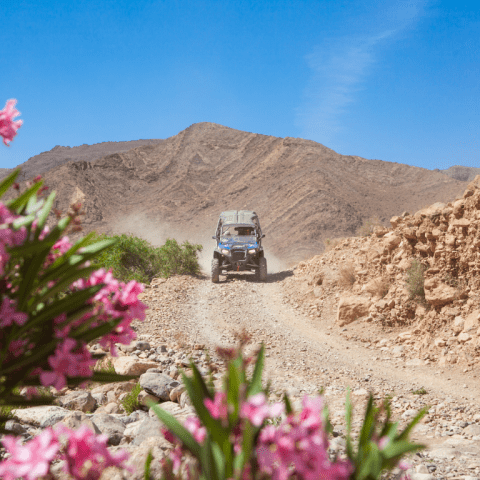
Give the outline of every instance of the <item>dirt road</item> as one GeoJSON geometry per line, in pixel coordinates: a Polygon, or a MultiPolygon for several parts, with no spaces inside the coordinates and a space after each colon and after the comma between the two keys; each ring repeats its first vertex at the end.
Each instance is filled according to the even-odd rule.
{"type": "MultiPolygon", "coordinates": [[[[148,305],[157,305],[146,323],[139,327],[139,333],[150,334],[154,324],[156,334],[168,332],[189,343],[205,344],[212,352],[217,345],[227,346],[235,344],[235,333],[244,328],[252,335],[254,344],[264,343],[266,347],[266,362],[265,377],[271,381],[273,398],[286,391],[298,402],[306,394],[313,394],[324,388],[335,428],[339,434],[344,432],[344,404],[347,387],[351,389],[354,403],[362,404],[371,390],[378,399],[390,394],[395,417],[404,422],[424,405],[432,406],[425,420],[416,430],[416,439],[429,445],[431,450],[416,459],[435,476],[480,475],[480,450],[477,446],[480,434],[480,408],[476,400],[480,392],[476,378],[453,369],[441,372],[436,366],[423,365],[415,366],[362,342],[344,338],[346,333],[333,326],[335,312],[325,304],[321,318],[306,315],[293,305],[288,303],[283,280],[292,274],[289,270],[268,276],[267,283],[255,283],[253,276],[238,274],[220,277],[220,283],[214,285],[207,277],[196,279],[181,277],[172,278],[150,293],[148,305]]],[[[360,420],[357,415],[357,427],[360,420]]]]}

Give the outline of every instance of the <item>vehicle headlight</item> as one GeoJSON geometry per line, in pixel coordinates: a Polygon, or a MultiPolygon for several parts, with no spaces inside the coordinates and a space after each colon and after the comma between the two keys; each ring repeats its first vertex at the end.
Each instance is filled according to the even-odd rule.
{"type": "Polygon", "coordinates": [[[229,250],[225,249],[223,249],[222,248],[221,253],[225,255],[229,255],[230,251],[229,253],[229,250]]]}
{"type": "Polygon", "coordinates": [[[256,249],[251,249],[247,251],[249,252],[247,253],[251,254],[255,254],[256,253],[256,249]]]}

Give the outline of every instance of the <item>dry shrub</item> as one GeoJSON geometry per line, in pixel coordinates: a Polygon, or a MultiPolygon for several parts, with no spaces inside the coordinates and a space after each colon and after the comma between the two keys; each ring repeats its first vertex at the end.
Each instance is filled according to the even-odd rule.
{"type": "Polygon", "coordinates": [[[373,295],[382,298],[387,294],[390,287],[390,280],[386,277],[382,276],[377,278],[373,281],[372,281],[370,290],[373,295]]]}
{"type": "Polygon", "coordinates": [[[414,259],[410,267],[406,272],[407,276],[406,283],[406,287],[410,295],[411,300],[415,298],[425,301],[424,280],[424,273],[427,267],[422,264],[418,259],[414,259]]]}
{"type": "Polygon", "coordinates": [[[356,280],[354,264],[348,263],[340,267],[338,277],[338,284],[348,289],[352,288],[356,280]]]}
{"type": "Polygon", "coordinates": [[[372,234],[377,227],[381,227],[383,226],[378,216],[374,216],[364,220],[363,224],[356,230],[356,235],[359,236],[368,236],[372,234]]]}

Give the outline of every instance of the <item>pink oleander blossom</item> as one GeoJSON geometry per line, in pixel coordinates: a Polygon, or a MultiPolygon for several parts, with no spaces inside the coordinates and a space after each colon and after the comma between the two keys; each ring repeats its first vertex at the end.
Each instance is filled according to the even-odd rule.
{"type": "Polygon", "coordinates": [[[110,466],[114,466],[131,470],[125,463],[128,458],[128,453],[124,451],[112,453],[108,450],[107,445],[108,438],[107,435],[97,435],[84,424],[76,431],[69,429],[62,425],[60,425],[55,429],[60,438],[65,437],[66,441],[64,452],[62,456],[65,461],[64,471],[78,480],[98,480],[101,476],[103,471],[110,466]]]}
{"type": "MultiPolygon", "coordinates": [[[[52,247],[49,253],[45,262],[47,266],[53,264],[57,259],[63,255],[72,247],[72,243],[70,242],[68,237],[65,236],[56,242],[52,247]]],[[[39,237],[40,240],[43,240],[49,232],[48,225],[42,232],[39,237]]]]}
{"type": "Polygon", "coordinates": [[[26,313],[17,311],[15,307],[16,307],[16,301],[12,300],[7,297],[5,297],[2,302],[0,309],[0,327],[7,327],[16,324],[20,326],[24,325],[28,318],[28,316],[26,313]]]}
{"type": "Polygon", "coordinates": [[[7,459],[0,463],[0,477],[4,480],[14,480],[20,478],[27,480],[35,480],[46,475],[49,472],[51,463],[59,451],[60,445],[52,429],[46,429],[42,433],[35,437],[26,444],[22,446],[22,439],[17,439],[12,436],[6,436],[1,440],[6,450],[10,455],[7,459]]]}
{"type": "Polygon", "coordinates": [[[216,392],[213,401],[208,398],[204,400],[204,404],[210,413],[211,416],[216,419],[227,419],[227,407],[226,392],[216,392]]]}
{"type": "Polygon", "coordinates": [[[298,479],[311,480],[321,478],[327,480],[346,480],[352,472],[352,466],[349,461],[338,460],[334,463],[330,462],[328,454],[328,441],[322,420],[322,412],[323,404],[320,398],[310,399],[306,396],[303,401],[303,409],[298,415],[290,415],[278,428],[268,425],[261,430],[256,450],[258,462],[262,472],[272,476],[272,480],[286,480],[291,476],[295,474],[298,479]]]}
{"type": "MultiPolygon", "coordinates": [[[[77,289],[85,289],[95,285],[104,284],[105,286],[95,295],[91,301],[95,306],[93,311],[85,316],[73,325],[74,328],[93,316],[97,316],[99,322],[106,322],[112,319],[121,319],[120,323],[110,332],[99,340],[100,346],[109,347],[113,352],[115,343],[129,344],[137,336],[130,326],[133,319],[144,320],[147,306],[138,300],[138,296],[143,290],[143,286],[133,280],[127,284],[120,282],[113,277],[111,270],[107,271],[101,269],[93,272],[88,280],[80,279],[71,286],[77,289]]],[[[93,327],[100,323],[95,323],[93,327]]]]}
{"type": "Polygon", "coordinates": [[[27,340],[21,339],[17,339],[11,341],[8,347],[8,351],[12,356],[16,358],[23,354],[25,351],[25,347],[28,343],[27,340]]]}
{"type": "Polygon", "coordinates": [[[88,377],[93,375],[92,367],[95,363],[85,345],[78,348],[76,341],[70,338],[66,338],[63,342],[58,345],[54,354],[48,358],[48,362],[53,371],[42,371],[40,374],[41,383],[45,386],[54,386],[57,390],[61,390],[66,384],[66,377],[74,377],[79,376],[88,377]],[[77,347],[75,352],[71,352],[74,347],[77,347]]]}
{"type": "Polygon", "coordinates": [[[3,110],[0,110],[0,135],[3,140],[3,142],[7,147],[11,141],[12,141],[23,122],[22,120],[15,120],[13,119],[21,113],[15,108],[16,103],[16,99],[11,99],[6,102],[6,104],[3,110]]]}
{"type": "Polygon", "coordinates": [[[205,427],[203,427],[198,417],[194,416],[189,416],[191,417],[187,417],[184,423],[185,428],[189,431],[197,442],[201,444],[203,443],[207,435],[207,431],[205,427]]]}
{"type": "Polygon", "coordinates": [[[262,425],[265,419],[280,416],[284,410],[284,405],[280,403],[277,403],[271,406],[268,403],[265,394],[262,392],[248,398],[241,408],[240,415],[244,418],[248,419],[254,426],[258,427],[262,425]]]}

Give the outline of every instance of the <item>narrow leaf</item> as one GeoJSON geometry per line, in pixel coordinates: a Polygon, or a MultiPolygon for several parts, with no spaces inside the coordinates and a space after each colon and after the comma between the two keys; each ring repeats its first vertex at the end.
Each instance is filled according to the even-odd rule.
{"type": "Polygon", "coordinates": [[[14,171],[3,180],[1,181],[0,186],[0,197],[2,197],[5,193],[15,182],[21,170],[17,169],[14,171]]]}

